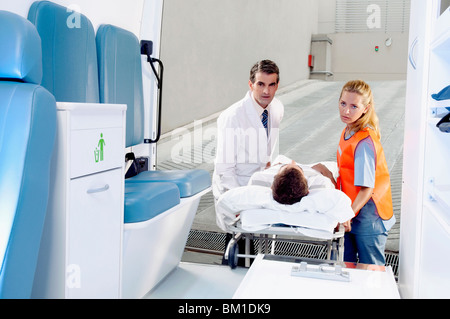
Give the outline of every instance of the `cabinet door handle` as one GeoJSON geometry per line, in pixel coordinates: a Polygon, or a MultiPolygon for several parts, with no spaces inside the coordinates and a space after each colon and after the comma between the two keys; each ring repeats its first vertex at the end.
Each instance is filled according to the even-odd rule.
{"type": "Polygon", "coordinates": [[[416,69],[416,62],[414,56],[415,47],[416,47],[418,40],[417,36],[412,43],[409,52],[409,56],[408,56],[410,64],[411,64],[414,69],[416,69]]]}
{"type": "Polygon", "coordinates": [[[91,189],[88,189],[87,192],[89,194],[101,192],[107,191],[109,189],[109,185],[107,184],[103,187],[91,189]]]}

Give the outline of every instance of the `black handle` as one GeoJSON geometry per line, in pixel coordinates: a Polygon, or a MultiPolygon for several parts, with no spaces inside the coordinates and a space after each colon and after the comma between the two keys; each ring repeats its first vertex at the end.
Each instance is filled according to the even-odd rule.
{"type": "Polygon", "coordinates": [[[162,61],[158,59],[148,57],[149,62],[151,66],[157,80],[157,85],[159,93],[158,94],[158,118],[157,125],[158,125],[156,138],[154,140],[150,139],[148,139],[144,142],[149,143],[156,143],[159,141],[161,134],[161,125],[162,103],[162,97],[163,77],[164,67],[162,61]],[[154,62],[158,63],[160,67],[160,74],[158,75],[154,66],[154,62]]]}
{"type": "Polygon", "coordinates": [[[148,144],[156,143],[159,141],[161,134],[161,125],[162,103],[162,98],[163,78],[164,66],[161,60],[151,57],[152,52],[153,48],[153,44],[152,41],[142,40],[141,43],[141,54],[146,55],[147,57],[147,62],[149,62],[157,81],[158,93],[158,119],[157,124],[158,126],[157,131],[157,135],[155,139],[145,139],[143,143],[150,143],[148,144]],[[154,65],[155,61],[159,64],[160,71],[159,75],[154,65]]]}

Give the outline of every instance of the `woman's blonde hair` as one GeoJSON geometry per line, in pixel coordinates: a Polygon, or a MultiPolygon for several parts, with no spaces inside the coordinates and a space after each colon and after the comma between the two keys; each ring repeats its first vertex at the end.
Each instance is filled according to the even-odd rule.
{"type": "Polygon", "coordinates": [[[340,97],[341,98],[344,91],[359,94],[362,98],[362,102],[365,106],[369,106],[366,113],[365,113],[356,121],[351,126],[352,131],[356,132],[366,127],[372,128],[380,139],[379,120],[374,108],[374,101],[372,92],[370,86],[365,82],[361,80],[353,80],[348,82],[343,86],[340,97]]]}

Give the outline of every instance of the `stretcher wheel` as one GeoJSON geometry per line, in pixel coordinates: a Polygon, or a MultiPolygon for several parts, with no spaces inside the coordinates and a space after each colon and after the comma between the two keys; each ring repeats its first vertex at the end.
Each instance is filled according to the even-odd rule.
{"type": "Polygon", "coordinates": [[[231,269],[235,269],[238,263],[238,260],[239,248],[237,243],[235,243],[230,247],[228,257],[228,265],[229,265],[231,269]]]}

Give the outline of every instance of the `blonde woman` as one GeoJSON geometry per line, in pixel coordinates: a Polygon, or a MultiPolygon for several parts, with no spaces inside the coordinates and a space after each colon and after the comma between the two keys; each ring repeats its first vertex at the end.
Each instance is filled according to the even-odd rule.
{"type": "MultiPolygon", "coordinates": [[[[347,82],[342,89],[339,101],[339,109],[340,119],[346,126],[342,132],[337,153],[337,162],[339,170],[339,176],[336,182],[336,187],[348,195],[352,201],[352,208],[355,213],[355,217],[344,225],[347,232],[345,236],[344,261],[370,264],[385,265],[384,251],[387,238],[387,232],[395,222],[395,218],[393,214],[390,178],[383,149],[380,140],[380,135],[377,116],[374,107],[374,101],[370,86],[363,81],[357,80],[347,82]]],[[[329,177],[331,173],[327,171],[325,167],[314,167],[329,177]]]]}

